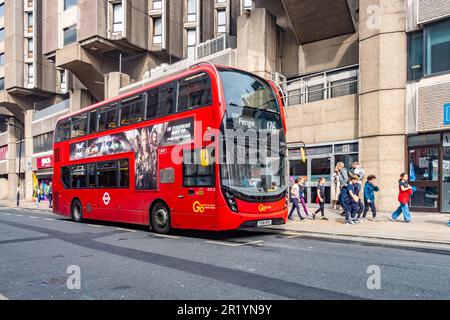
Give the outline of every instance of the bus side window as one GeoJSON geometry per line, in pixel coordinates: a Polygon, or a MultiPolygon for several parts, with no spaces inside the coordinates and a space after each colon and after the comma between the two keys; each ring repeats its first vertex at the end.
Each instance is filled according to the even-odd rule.
{"type": "Polygon", "coordinates": [[[70,167],[62,167],[61,170],[61,176],[62,182],[65,188],[70,188],[71,183],[70,182],[70,176],[71,178],[70,171],[70,167]]]}
{"type": "Polygon", "coordinates": [[[211,105],[212,101],[211,92],[211,85],[209,77],[206,73],[202,73],[187,77],[189,78],[179,80],[179,89],[178,108],[178,112],[195,108],[200,107],[211,105]]]}
{"type": "Polygon", "coordinates": [[[79,165],[77,166],[73,166],[71,169],[71,188],[86,188],[87,186],[87,181],[86,166],[84,165],[79,165]]]}
{"type": "Polygon", "coordinates": [[[96,165],[94,164],[88,164],[87,167],[88,183],[88,187],[91,188],[96,188],[96,165]]]}
{"type": "Polygon", "coordinates": [[[121,159],[123,160],[119,160],[119,187],[123,187],[128,188],[129,186],[129,163],[127,159],[121,159]]]}
{"type": "Polygon", "coordinates": [[[72,125],[71,138],[75,138],[83,136],[88,132],[86,132],[87,124],[87,113],[82,113],[84,114],[77,115],[73,117],[72,118],[72,125]]]}
{"type": "Polygon", "coordinates": [[[98,163],[97,165],[98,187],[101,188],[113,188],[118,187],[117,161],[112,161],[110,162],[98,163]]]}
{"type": "Polygon", "coordinates": [[[66,119],[61,121],[60,121],[57,126],[56,133],[56,141],[59,142],[64,141],[70,139],[71,126],[71,122],[70,119],[66,119]]]}
{"type": "Polygon", "coordinates": [[[121,108],[120,107],[121,113],[120,118],[121,126],[132,124],[143,121],[143,102],[142,95],[139,96],[135,97],[122,101],[121,108]]]}
{"type": "Polygon", "coordinates": [[[89,115],[89,134],[91,134],[97,132],[97,123],[98,115],[97,110],[92,110],[89,115]]]}
{"type": "Polygon", "coordinates": [[[177,87],[177,81],[173,81],[162,85],[159,89],[159,103],[157,111],[156,116],[164,116],[176,112],[177,87]]]}
{"type": "Polygon", "coordinates": [[[118,109],[116,104],[115,104],[101,108],[100,109],[99,126],[99,130],[97,131],[102,131],[110,129],[117,128],[118,109]]]}
{"type": "Polygon", "coordinates": [[[146,115],[146,119],[151,119],[155,117],[156,117],[156,112],[158,108],[159,98],[159,92],[158,87],[147,92],[147,98],[146,115]]]}

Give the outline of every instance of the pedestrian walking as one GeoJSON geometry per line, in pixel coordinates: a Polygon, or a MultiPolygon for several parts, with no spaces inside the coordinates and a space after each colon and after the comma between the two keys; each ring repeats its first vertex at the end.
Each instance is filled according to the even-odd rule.
{"type": "Polygon", "coordinates": [[[325,179],[324,177],[320,177],[317,186],[317,190],[316,203],[319,204],[319,207],[315,212],[313,219],[315,219],[315,215],[319,213],[320,211],[321,215],[321,219],[324,220],[328,220],[328,219],[325,215],[325,179]]]}
{"type": "Polygon", "coordinates": [[[358,179],[355,184],[353,182],[354,192],[358,199],[357,206],[358,204],[358,209],[356,219],[356,223],[363,222],[362,217],[365,208],[362,197],[361,196],[362,187],[362,183],[358,174],[354,174],[358,179]]]}
{"type": "Polygon", "coordinates": [[[49,203],[49,208],[52,208],[52,182],[49,182],[49,184],[47,186],[45,194],[47,199],[48,199],[49,203]]]}
{"type": "Polygon", "coordinates": [[[306,194],[305,191],[306,191],[305,186],[305,180],[302,176],[300,179],[299,188],[300,202],[307,218],[309,215],[309,211],[306,204],[305,195],[306,194]]]}
{"type": "Polygon", "coordinates": [[[36,204],[35,202],[36,208],[39,208],[40,197],[41,195],[41,190],[39,186],[40,185],[36,186],[36,193],[35,191],[36,197],[36,204]]]}
{"type": "Polygon", "coordinates": [[[369,175],[366,182],[364,186],[364,210],[363,219],[365,219],[370,208],[373,218],[374,222],[376,219],[377,211],[376,213],[375,198],[375,192],[379,192],[379,187],[377,186],[376,181],[377,177],[374,175],[369,175]]]}
{"type": "Polygon", "coordinates": [[[341,189],[340,186],[340,180],[339,178],[340,174],[338,166],[336,165],[334,172],[332,176],[331,187],[331,198],[332,202],[333,210],[339,210],[338,205],[339,207],[339,197],[341,189]]]}
{"type": "Polygon", "coordinates": [[[297,178],[291,189],[290,193],[292,205],[292,207],[289,213],[288,218],[289,220],[293,221],[293,214],[295,210],[296,210],[299,217],[302,222],[306,218],[302,217],[299,204],[301,200],[300,198],[300,194],[299,189],[300,178],[297,178]]]}
{"type": "Polygon", "coordinates": [[[411,222],[411,216],[408,205],[410,197],[412,194],[412,188],[408,182],[408,175],[405,173],[401,173],[399,183],[399,191],[398,200],[400,204],[398,208],[394,211],[390,217],[392,221],[396,221],[402,212],[403,214],[404,221],[408,223],[411,222]]]}
{"type": "Polygon", "coordinates": [[[339,203],[344,210],[341,214],[341,215],[345,215],[345,203],[344,199],[347,195],[348,194],[347,189],[348,182],[349,180],[348,171],[345,167],[344,163],[342,162],[337,162],[339,163],[335,166],[338,168],[339,172],[339,178],[340,192],[338,197],[339,203]]]}
{"type": "Polygon", "coordinates": [[[358,185],[359,177],[356,175],[352,175],[350,181],[347,186],[344,196],[344,205],[345,219],[344,223],[347,225],[351,225],[355,224],[359,222],[356,217],[356,215],[360,209],[359,204],[360,200],[356,193],[358,189],[354,188],[358,185]]]}
{"type": "Polygon", "coordinates": [[[349,169],[350,175],[355,175],[355,174],[359,176],[359,183],[362,184],[363,178],[364,180],[365,172],[361,164],[357,161],[355,161],[354,163],[353,161],[352,168],[349,169]]]}

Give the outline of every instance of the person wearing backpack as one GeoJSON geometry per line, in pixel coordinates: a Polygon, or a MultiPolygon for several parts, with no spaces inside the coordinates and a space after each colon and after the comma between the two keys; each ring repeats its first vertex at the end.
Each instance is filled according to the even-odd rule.
{"type": "Polygon", "coordinates": [[[403,217],[405,222],[407,223],[411,222],[411,216],[408,205],[410,197],[412,194],[412,188],[408,182],[408,175],[405,173],[401,173],[399,183],[399,191],[398,200],[400,204],[398,208],[394,211],[390,217],[391,221],[396,221],[403,212],[403,217]]]}

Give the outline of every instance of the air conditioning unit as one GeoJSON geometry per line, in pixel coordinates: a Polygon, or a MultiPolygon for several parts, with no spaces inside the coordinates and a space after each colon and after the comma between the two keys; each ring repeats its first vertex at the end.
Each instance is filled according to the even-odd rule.
{"type": "Polygon", "coordinates": [[[286,82],[287,80],[287,78],[283,75],[277,72],[273,73],[272,72],[271,80],[280,85],[286,82]]]}

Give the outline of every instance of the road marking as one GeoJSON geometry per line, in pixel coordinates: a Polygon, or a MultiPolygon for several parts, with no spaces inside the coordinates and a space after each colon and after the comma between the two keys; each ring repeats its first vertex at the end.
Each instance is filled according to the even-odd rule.
{"type": "Polygon", "coordinates": [[[237,247],[247,245],[259,244],[265,242],[262,240],[255,240],[257,241],[252,241],[244,243],[234,243],[223,241],[204,241],[207,243],[220,245],[233,247],[237,247]]]}
{"type": "Polygon", "coordinates": [[[18,217],[23,217],[23,215],[17,214],[14,215],[18,217]]]}
{"type": "Polygon", "coordinates": [[[179,237],[177,236],[167,235],[154,233],[153,235],[165,238],[179,239],[179,237]]]}
{"type": "Polygon", "coordinates": [[[103,226],[91,224],[85,224],[88,226],[99,228],[100,228],[103,226]]]}
{"type": "Polygon", "coordinates": [[[0,300],[9,300],[7,297],[1,294],[0,295],[0,300]]]}
{"type": "Polygon", "coordinates": [[[66,223],[75,224],[75,222],[66,220],[61,220],[61,221],[66,223]]]}
{"type": "Polygon", "coordinates": [[[44,218],[44,220],[51,221],[56,221],[56,219],[48,218],[44,218]]]}
{"type": "Polygon", "coordinates": [[[128,231],[126,232],[131,232],[135,233],[137,231],[123,228],[116,228],[117,230],[128,231]]]}
{"type": "Polygon", "coordinates": [[[5,212],[4,215],[11,216],[12,214],[5,212]]]}
{"type": "Polygon", "coordinates": [[[29,216],[29,218],[34,219],[39,219],[39,217],[31,216],[29,216]]]}

